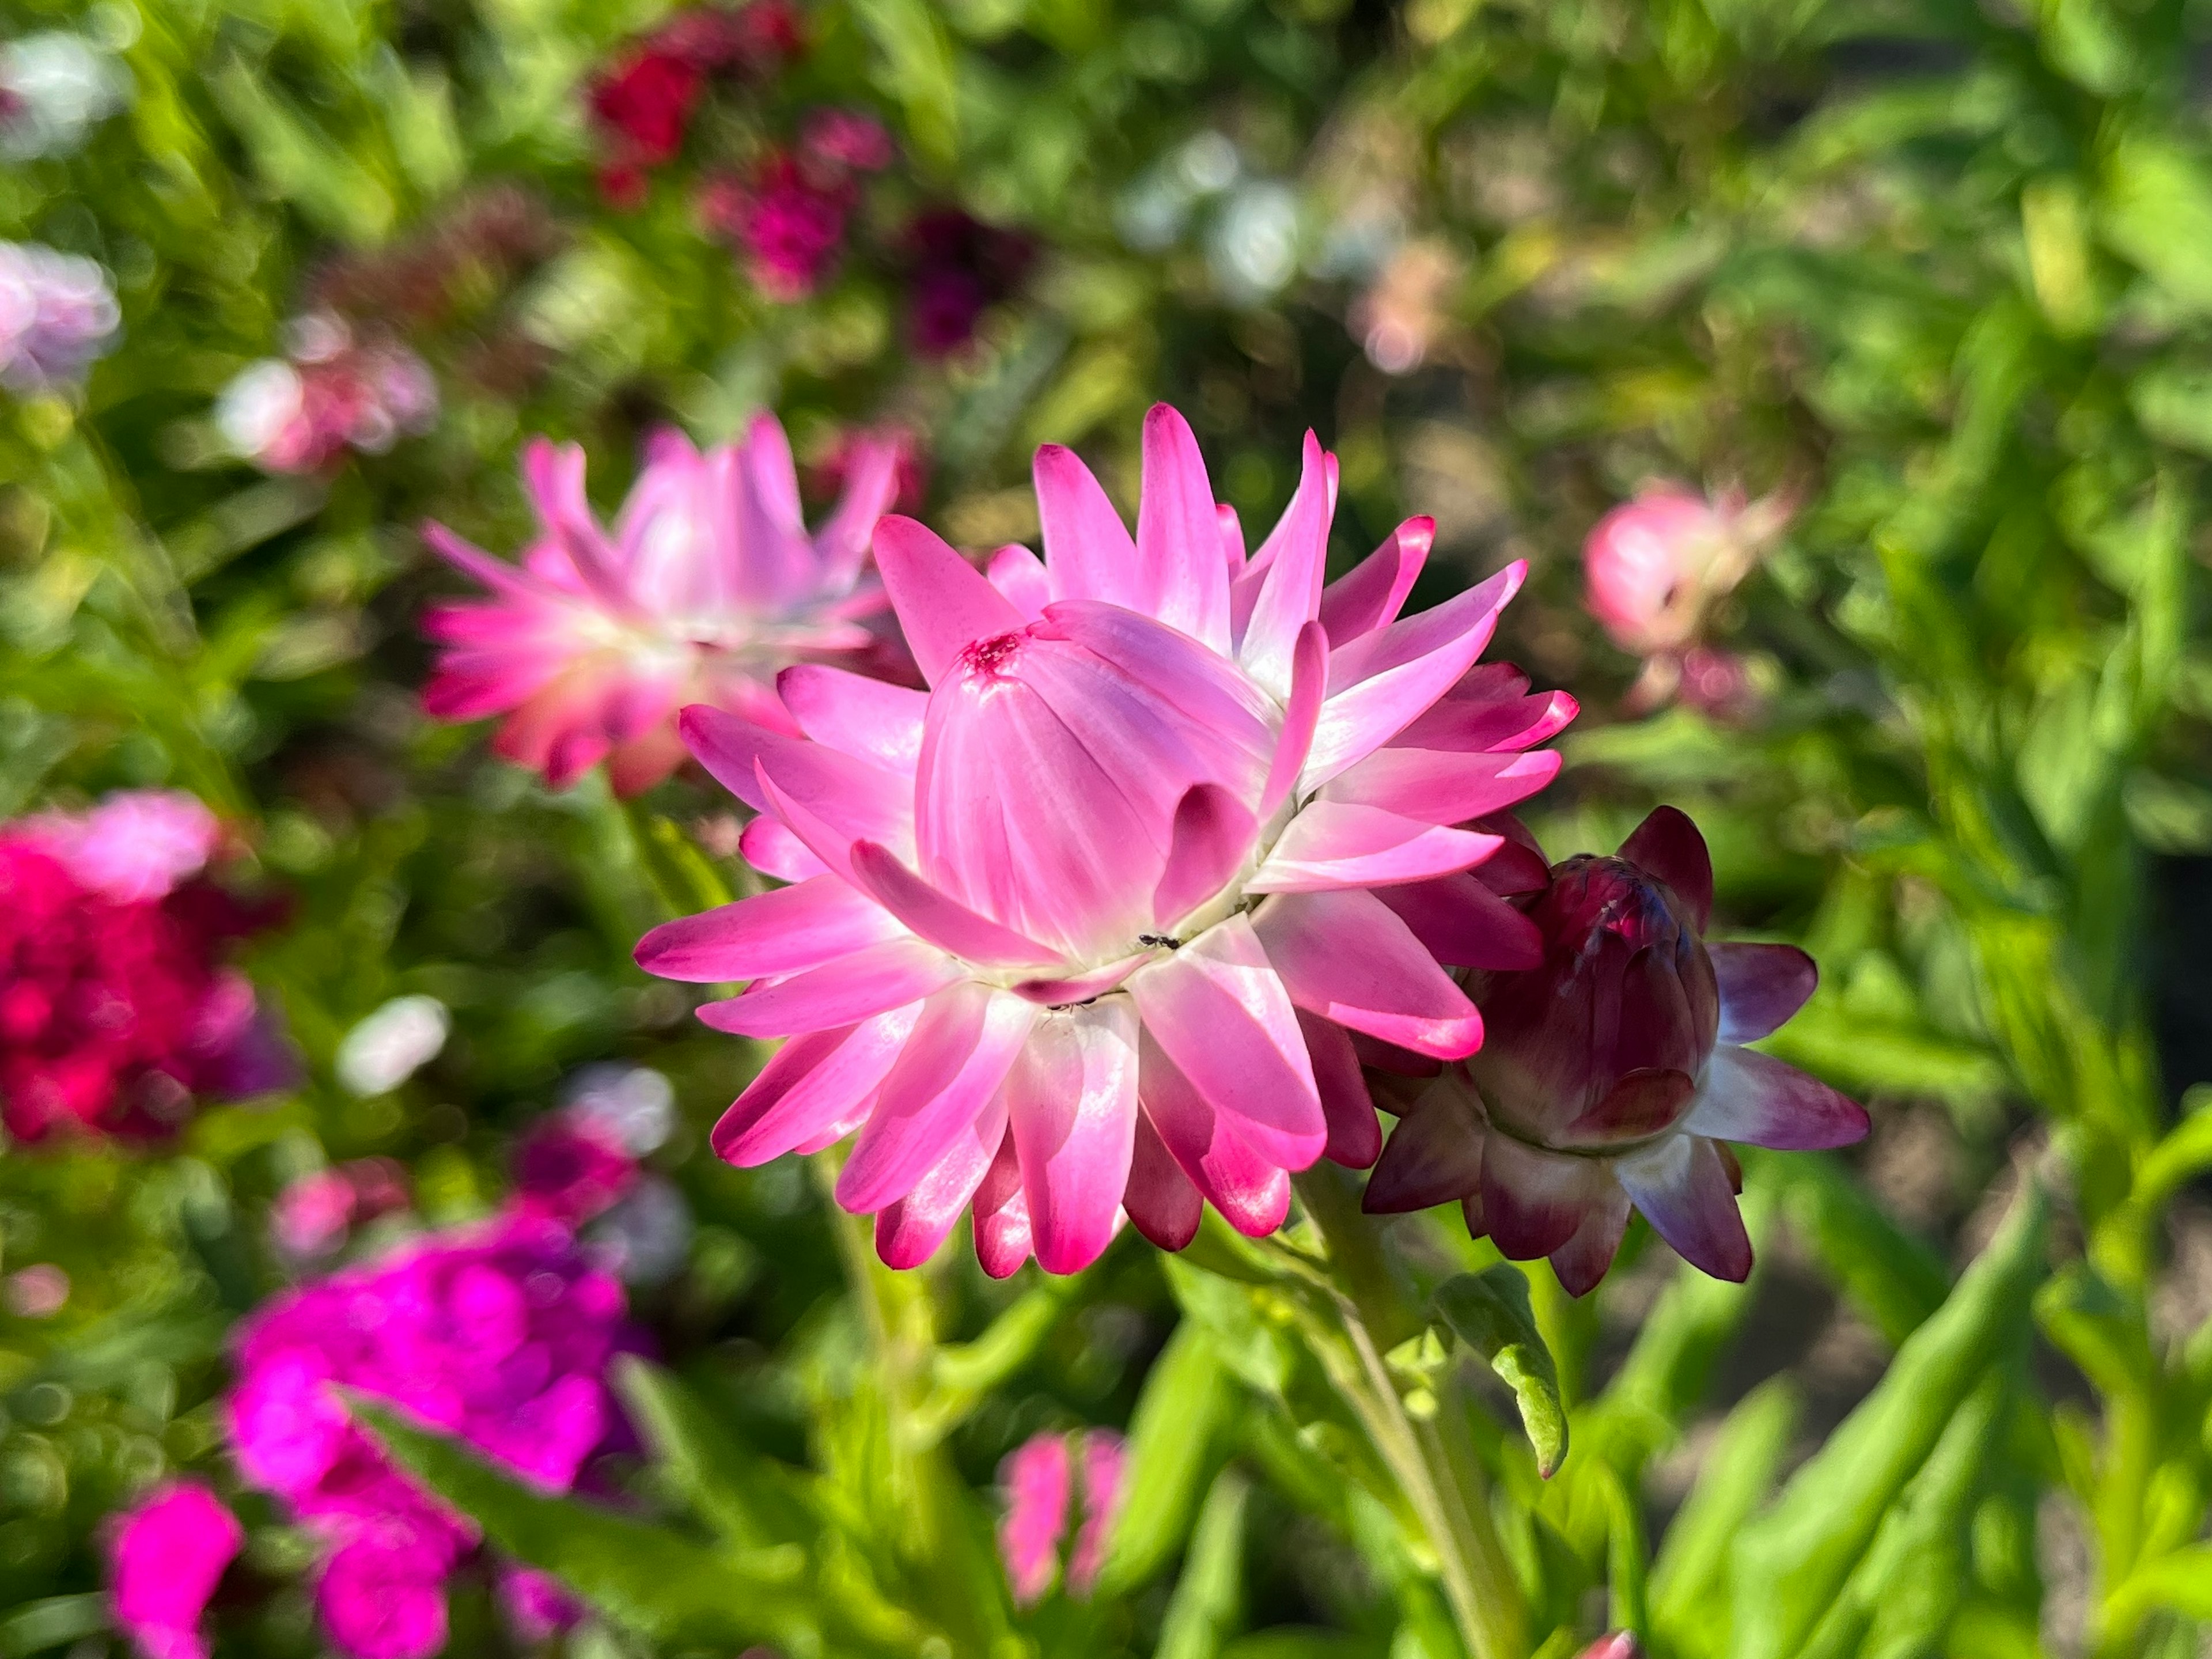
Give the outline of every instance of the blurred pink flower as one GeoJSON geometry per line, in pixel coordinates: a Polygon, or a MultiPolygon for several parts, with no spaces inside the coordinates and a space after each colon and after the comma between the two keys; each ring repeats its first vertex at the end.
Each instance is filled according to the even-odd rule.
{"type": "Polygon", "coordinates": [[[509,1561],[501,1561],[494,1571],[495,1597],[503,1619],[516,1640],[524,1645],[538,1646],[580,1621],[586,1609],[552,1575],[509,1561]]]}
{"type": "Polygon", "coordinates": [[[1080,1473],[1080,1526],[1066,1567],[1068,1590],[1078,1597],[1088,1596],[1103,1565],[1106,1544],[1121,1502],[1127,1443],[1112,1430],[1095,1429],[1079,1435],[1049,1433],[1036,1435],[1007,1456],[1000,1473],[1006,1510],[999,1532],[1001,1554],[1017,1602],[1026,1606],[1042,1599],[1060,1573],[1062,1550],[1078,1502],[1078,1476],[1080,1473]]]}
{"type": "Polygon", "coordinates": [[[896,157],[896,147],[889,132],[879,120],[865,112],[825,106],[809,112],[802,125],[799,141],[801,149],[821,162],[860,172],[876,172],[889,167],[896,157]]]}
{"type": "Polygon", "coordinates": [[[613,1127],[592,1113],[570,1110],[550,1115],[532,1126],[516,1147],[514,1163],[516,1207],[525,1213],[546,1216],[573,1227],[599,1216],[636,1185],[640,1167],[613,1127]]]}
{"type": "Polygon", "coordinates": [[[213,812],[195,797],[180,791],[129,790],[112,793],[82,814],[52,813],[25,820],[22,829],[60,861],[80,884],[121,904],[157,901],[204,869],[222,839],[222,826],[213,812]]]}
{"type": "Polygon", "coordinates": [[[287,359],[261,359],[235,375],[216,402],[215,422],[234,453],[273,474],[321,471],[350,450],[372,455],[387,452],[403,434],[421,434],[434,425],[440,402],[436,382],[418,355],[393,339],[357,341],[349,325],[331,313],[315,313],[293,321],[287,359]]]}
{"type": "Polygon", "coordinates": [[[52,1263],[35,1263],[9,1275],[0,1285],[0,1304],[17,1317],[38,1319],[50,1317],[59,1312],[67,1304],[72,1287],[67,1273],[52,1263]]]}
{"type": "Polygon", "coordinates": [[[267,924],[270,907],[246,905],[201,875],[193,855],[206,826],[172,796],[116,797],[86,815],[46,813],[0,827],[0,1114],[10,1133],[27,1141],[67,1131],[153,1137],[174,1130],[197,1098],[240,1098],[286,1085],[297,1073],[292,1055],[248,981],[221,961],[228,945],[267,924]],[[144,826],[142,845],[128,844],[131,826],[144,826]],[[87,874],[114,890],[87,884],[87,874]]]}
{"type": "Polygon", "coordinates": [[[354,1659],[421,1659],[444,1643],[444,1579],[477,1539],[475,1525],[401,1473],[350,1417],[341,1387],[389,1401],[439,1431],[460,1437],[491,1462],[547,1491],[565,1491],[620,1424],[604,1374],[615,1354],[636,1347],[617,1282],[590,1264],[565,1226],[539,1218],[514,1216],[486,1227],[433,1235],[380,1261],[314,1281],[266,1304],[240,1326],[235,1350],[237,1382],[223,1405],[234,1458],[246,1481],[279,1498],[326,1547],[317,1599],[333,1644],[354,1659]]]}
{"type": "Polygon", "coordinates": [[[1533,963],[1534,928],[1468,872],[1505,844],[1499,835],[1459,827],[1534,793],[1556,773],[1558,755],[1534,750],[1572,717],[1574,702],[1475,661],[1522,575],[1518,565],[1429,612],[1398,620],[1434,528],[1412,520],[1340,582],[1322,586],[1336,467],[1309,434],[1299,486],[1280,523],[1250,557],[1233,513],[1217,504],[1189,426],[1163,404],[1145,422],[1142,495],[1134,538],[1076,456],[1048,446],[1035,462],[1047,558],[1004,547],[984,575],[919,523],[886,517],[875,536],[878,565],[930,693],[813,666],[787,670],[777,684],[803,738],[709,708],[685,710],[684,738],[710,772],[759,813],[740,843],[755,866],[794,885],[656,928],[637,947],[640,964],[665,978],[755,983],[700,1012],[709,1026],[745,1036],[793,1036],[717,1126],[716,1151],[741,1166],[857,1136],[836,1189],[846,1209],[875,1215],[878,1252],[896,1267],[927,1260],[973,1199],[977,1251],[990,1273],[1009,1275],[1032,1253],[1053,1273],[1087,1267],[1127,1218],[1166,1249],[1188,1243],[1206,1200],[1249,1234],[1273,1231],[1288,1207],[1289,1175],[1323,1156],[1364,1166],[1380,1143],[1351,1031],[1444,1059],[1476,1048],[1481,1020],[1439,963],[1533,963]]]}
{"type": "Polygon", "coordinates": [[[1622,1631],[1602,1637],[1582,1650],[1577,1659],[1641,1659],[1642,1650],[1632,1632],[1622,1631]]]}
{"type": "Polygon", "coordinates": [[[1592,615],[1620,648],[1646,659],[1645,673],[1631,701],[1644,707],[1667,700],[1679,684],[1683,653],[1698,641],[1713,606],[1741,582],[1784,527],[1793,509],[1780,493],[1747,502],[1741,491],[1725,490],[1709,500],[1675,485],[1662,484],[1648,488],[1600,520],[1584,543],[1586,602],[1592,615]]]}
{"type": "Polygon", "coordinates": [[[328,1255],[342,1245],[353,1225],[406,1206],[409,1201],[406,1168],[388,1158],[371,1158],[310,1173],[292,1181],[278,1194],[270,1210],[270,1235],[283,1253],[301,1261],[328,1255]]]}
{"type": "Polygon", "coordinates": [[[1810,1076],[1742,1045],[1772,1033],[1803,1005],[1818,980],[1813,959],[1792,945],[1705,943],[1714,888],[1705,840],[1684,814],[1663,805],[1650,815],[1613,858],[1583,854],[1559,863],[1528,909],[1544,941],[1540,968],[1473,974],[1469,987],[1487,1024],[1486,1043],[1462,1066],[1451,1066],[1408,1103],[1366,1189],[1365,1208],[1389,1213],[1462,1200],[1471,1233],[1488,1237],[1510,1260],[1548,1256],[1564,1286],[1577,1296],[1594,1287],[1613,1260],[1632,1204],[1686,1260],[1716,1277],[1740,1281],[1749,1274],[1753,1252],[1733,1196],[1739,1180],[1723,1141],[1784,1149],[1832,1148],[1861,1139],[1869,1127],[1864,1109],[1810,1076]]]}
{"type": "Polygon", "coordinates": [[[120,312],[106,270],[92,259],[62,253],[41,244],[0,242],[0,383],[19,394],[50,391],[79,380],[91,362],[107,350],[119,325],[120,312]]]}
{"type": "Polygon", "coordinates": [[[788,154],[768,156],[748,177],[725,175],[710,181],[700,198],[700,210],[710,230],[737,246],[746,254],[747,273],[765,295],[784,303],[805,299],[820,285],[842,246],[847,222],[856,199],[854,185],[842,167],[809,168],[788,154]]]}
{"type": "Polygon", "coordinates": [[[491,591],[492,598],[434,606],[424,627],[443,648],[422,700],[433,716],[457,721],[505,714],[493,749],[563,788],[605,758],[617,792],[631,795],[665,778],[684,758],[674,716],[683,704],[705,702],[783,732],[796,730],[769,684],[777,671],[797,661],[834,660],[880,672],[897,671],[899,657],[867,623],[884,605],[880,585],[865,573],[871,531],[895,489],[896,454],[884,444],[857,458],[839,505],[816,532],[805,530],[791,450],[775,416],[761,414],[739,443],[701,453],[678,433],[659,432],[611,535],[600,528],[585,496],[582,449],[534,439],[524,452],[524,475],[544,531],[518,566],[494,558],[436,523],[424,529],[433,548],[491,591]]]}
{"type": "Polygon", "coordinates": [[[206,1659],[211,1648],[201,1628],[202,1616],[226,1567],[241,1549],[245,1534],[240,1522],[204,1484],[186,1479],[166,1484],[125,1516],[112,1534],[109,1552],[110,1596],[117,1622],[146,1659],[206,1659]]]}

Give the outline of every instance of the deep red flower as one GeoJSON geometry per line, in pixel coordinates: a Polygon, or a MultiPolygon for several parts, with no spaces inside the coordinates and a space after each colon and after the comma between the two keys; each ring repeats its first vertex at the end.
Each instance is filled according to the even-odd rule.
{"type": "Polygon", "coordinates": [[[622,138],[626,160],[633,164],[654,165],[672,160],[681,149],[688,122],[705,84],[706,72],[698,62],[650,42],[628,53],[591,88],[590,106],[597,118],[622,138]]]}

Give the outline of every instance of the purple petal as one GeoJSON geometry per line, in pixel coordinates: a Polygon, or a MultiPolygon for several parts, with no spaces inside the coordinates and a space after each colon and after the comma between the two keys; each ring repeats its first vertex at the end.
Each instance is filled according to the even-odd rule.
{"type": "Polygon", "coordinates": [[[1612,1169],[1632,1200],[1656,1231],[1685,1260],[1717,1278],[1740,1283],[1749,1275],[1753,1256],[1729,1176],[1712,1140],[1692,1133],[1669,1135],[1645,1152],[1613,1160],[1612,1169]]]}
{"type": "Polygon", "coordinates": [[[1618,855],[1668,884],[1690,908],[1700,932],[1711,924],[1714,890],[1712,866],[1705,842],[1692,820],[1675,807],[1662,805],[1654,809],[1622,844],[1618,855]]]}
{"type": "Polygon", "coordinates": [[[1869,1133],[1869,1120],[1864,1109],[1812,1076],[1762,1053],[1723,1043],[1712,1053],[1699,1095],[1683,1122],[1695,1134],[1780,1150],[1826,1149],[1855,1144],[1869,1133]]]}
{"type": "Polygon", "coordinates": [[[1549,1255],[1565,1246],[1602,1200],[1612,1179],[1600,1160],[1544,1152],[1510,1136],[1492,1132],[1486,1136],[1482,1156],[1481,1206],[1490,1237],[1508,1259],[1528,1260],[1549,1255]]]}
{"type": "Polygon", "coordinates": [[[1455,1073],[1429,1085],[1401,1119],[1385,1145],[1363,1196],[1363,1208],[1370,1213],[1389,1214],[1424,1209],[1480,1193],[1486,1130],[1468,1086],[1455,1073]]]}
{"type": "Polygon", "coordinates": [[[1803,1006],[1818,985],[1818,969],[1811,956],[1796,947],[1778,944],[1717,943],[1707,946],[1717,981],[1721,1006],[1718,1042],[1737,1045],[1763,1038],[1781,1027],[1803,1006]]]}

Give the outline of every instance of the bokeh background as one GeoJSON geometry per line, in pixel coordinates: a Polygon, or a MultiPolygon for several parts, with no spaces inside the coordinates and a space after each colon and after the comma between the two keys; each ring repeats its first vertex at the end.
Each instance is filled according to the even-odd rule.
{"type": "MultiPolygon", "coordinates": [[[[1334,569],[1415,512],[1438,523],[1419,605],[1523,558],[1533,572],[1492,652],[1583,700],[1560,780],[1526,815],[1553,854],[1610,847],[1658,799],[1692,811],[1714,845],[1726,929],[1807,945],[1824,984],[1774,1048],[1870,1103],[1875,1134],[1853,1154],[1754,1162],[1747,1195],[1762,1265],[1743,1291],[1694,1281],[1638,1226],[1622,1270],[1582,1304],[1531,1275],[1579,1437],[1522,1547],[1563,1629],[1619,1605],[1625,1536],[1657,1544],[1720,1446],[1747,1495],[1658,1565],[1644,1620],[1661,1654],[1731,1654],[1725,1534],[1864,1400],[1991,1231],[2027,1160],[2062,1153],[2069,1171],[2036,1310],[2009,1312],[2003,1403],[1949,1487],[1879,1511],[1923,1525],[1852,1583],[1868,1613],[1820,1652],[2196,1655],[2212,1602],[2204,1546],[2212,1371],[2212,1119],[2190,1117],[2212,1074],[2212,655],[2204,623],[2212,392],[2212,7],[2170,0],[849,0],[738,13],[702,49],[696,12],[569,0],[105,0],[0,9],[0,239],[90,262],[16,338],[0,410],[0,813],[158,785],[198,793],[233,830],[235,879],[282,911],[240,957],[301,1057],[296,1087],[199,1112],[156,1144],[19,1144],[0,1157],[0,1656],[122,1654],[102,1597],[104,1518],[176,1470],[211,1479],[249,1528],[214,1620],[221,1654],[318,1652],[301,1534],[227,1470],[219,1411],[234,1322],[276,1291],[409,1233],[490,1214],[531,1125],[594,1090],[640,1103],[644,1183],[605,1218],[659,1358],[747,1455],[868,1490],[863,1344],[835,1221],[803,1167],[724,1168],[704,1135],[761,1057],[692,1022],[690,994],[631,965],[638,935],[733,882],[731,802],[691,772],[622,802],[598,773],[559,793],[422,710],[424,605],[461,590],[419,537],[427,518],[509,553],[532,533],[516,458],[530,434],[580,441],[611,513],[656,427],[717,442],[777,410],[821,507],[862,436],[904,445],[903,504],[970,550],[1036,538],[1029,452],[1069,443],[1131,504],[1142,410],[1176,403],[1248,526],[1273,521],[1309,427],[1342,458],[1334,569]],[[1588,605],[1583,544],[1602,514],[1662,483],[1765,519],[1740,580],[1702,596],[1683,650],[1626,651],[1588,605]],[[388,1185],[300,1250],[271,1230],[278,1194],[332,1168],[388,1185]]],[[[963,1398],[943,1446],[983,1525],[1005,1455],[1040,1430],[1128,1423],[1173,1332],[1198,1323],[1231,1356],[1147,1573],[910,1651],[1452,1656],[1404,1573],[1316,1481],[1316,1419],[1261,1323],[1129,1241],[1071,1285],[993,1285],[956,1249],[917,1281],[927,1340],[969,1341],[1018,1304],[1035,1328],[963,1398]],[[1195,1500],[1225,1465],[1238,1507],[1195,1500]]],[[[736,1651],[728,1640],[598,1617],[555,1639],[577,1652],[736,1651]]],[[[453,1653],[526,1647],[467,1577],[454,1586],[453,1653]]],[[[902,1525],[861,1504],[839,1547],[896,1586],[902,1525]]],[[[673,1500],[636,1454],[606,1476],[645,1507],[673,1500]]],[[[1459,1261],[1448,1211],[1417,1248],[1459,1261]]]]}

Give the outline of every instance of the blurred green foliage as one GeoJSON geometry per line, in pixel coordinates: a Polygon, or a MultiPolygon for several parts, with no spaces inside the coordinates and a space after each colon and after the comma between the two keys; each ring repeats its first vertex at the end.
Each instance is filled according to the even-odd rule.
{"type": "MultiPolygon", "coordinates": [[[[277,1106],[210,1110],[166,1154],[15,1150],[0,1160],[0,1273],[52,1263],[71,1287],[58,1314],[0,1310],[0,1651],[102,1652],[98,1522],[167,1468],[222,1472],[216,1411],[228,1323],[288,1273],[264,1234],[270,1195],[325,1160],[403,1158],[429,1223],[487,1212],[513,1135],[581,1063],[620,1056],[672,1077],[686,1127],[655,1156],[698,1222],[684,1268],[641,1297],[663,1362],[629,1378],[645,1442],[623,1513],[525,1493],[399,1425],[400,1454],[600,1607],[574,1653],[728,1651],[1456,1659],[1470,1602],[1498,1655],[1565,1656],[1610,1621],[1668,1659],[2197,1653],[2211,1616],[2211,1102],[2157,1048],[2154,975],[2212,921],[2163,899],[2158,871],[2212,849],[2212,653],[2203,574],[2212,418],[2212,10],[2182,0],[943,0],[824,3],[787,96],[875,109],[902,145],[889,207],[948,200],[1035,239],[1039,263],[968,354],[931,362],[904,346],[898,270],[859,253],[804,303],[765,300],[697,219],[698,154],[661,171],[634,210],[602,202],[580,84],[658,11],[642,3],[109,1],[0,8],[0,33],[70,27],[120,56],[133,94],[76,150],[0,170],[0,233],[97,257],[116,277],[124,333],[82,393],[0,400],[0,808],[159,781],[195,789],[243,827],[293,915],[250,959],[307,1058],[307,1081],[277,1106]],[[1743,1289],[1690,1276],[1639,1227],[1612,1279],[1577,1304],[1538,1266],[1519,1310],[1449,1212],[1395,1228],[1364,1305],[1321,1288],[1316,1255],[1352,1249],[1316,1212],[1267,1247],[1212,1233],[1171,1262],[1127,1243],[1077,1284],[989,1285],[958,1249],[919,1276],[883,1273],[801,1169],[725,1170],[703,1145],[746,1065],[628,959],[644,927],[714,896],[720,797],[684,778],[626,807],[595,781],[556,797],[417,711],[426,515],[507,550],[527,528],[513,458],[529,433],[582,438],[608,504],[652,424],[716,440],[769,404],[811,463],[854,424],[894,421],[926,438],[930,520],[972,548],[1035,534],[1024,468],[1036,442],[1079,443],[1126,495],[1143,406],[1178,404],[1248,525],[1277,510],[1308,424],[1343,458],[1338,558],[1348,562],[1408,511],[1440,521],[1425,600],[1527,556],[1505,653],[1584,700],[1563,780],[1530,817],[1553,852],[1610,848],[1656,798],[1691,809],[1713,841],[1729,927],[1805,943],[1824,985],[1772,1048],[1873,1103],[1878,1134],[1862,1157],[1757,1158],[1746,1178],[1762,1266],[1743,1289]],[[1583,615],[1576,548],[1592,520],[1648,477],[1790,491],[1802,505],[1784,542],[1716,620],[1760,694],[1737,718],[1622,707],[1633,671],[1583,615]],[[380,293],[456,244],[434,301],[402,319],[444,393],[435,431],[315,477],[262,477],[222,447],[212,402],[321,293],[380,293]],[[991,1552],[992,1471],[1027,1433],[1089,1421],[1129,1427],[1134,1483],[1097,1601],[1014,1608],[991,1552]],[[399,993],[431,994],[454,1011],[454,1041],[398,1091],[357,1099],[333,1080],[343,1033],[399,993]],[[1421,1468],[1458,1468],[1510,1582],[1458,1580],[1421,1468]],[[1488,1368],[1449,1344],[1486,1282],[1485,1350],[1568,1455],[1547,1483],[1488,1368]],[[493,258],[459,234],[495,198],[529,234],[493,258]]],[[[252,1592],[219,1616],[222,1653],[313,1652],[300,1539],[250,1498],[252,1592]]],[[[482,1597],[458,1612],[453,1652],[500,1649],[482,1597]]]]}

